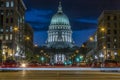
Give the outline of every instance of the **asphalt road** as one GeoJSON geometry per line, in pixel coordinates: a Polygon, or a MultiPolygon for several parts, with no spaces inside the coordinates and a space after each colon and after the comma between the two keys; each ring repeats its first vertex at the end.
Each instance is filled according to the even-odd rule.
{"type": "Polygon", "coordinates": [[[120,73],[118,72],[98,72],[82,71],[20,71],[16,72],[0,72],[0,80],[120,80],[120,73]]]}

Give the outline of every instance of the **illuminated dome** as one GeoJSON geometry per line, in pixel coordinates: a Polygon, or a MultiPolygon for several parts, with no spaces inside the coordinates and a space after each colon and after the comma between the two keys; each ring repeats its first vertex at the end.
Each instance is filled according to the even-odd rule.
{"type": "Polygon", "coordinates": [[[59,4],[58,10],[56,14],[52,17],[51,24],[52,25],[70,25],[69,22],[69,20],[67,16],[63,13],[61,4],[59,4]]]}
{"type": "Polygon", "coordinates": [[[59,24],[64,25],[69,25],[69,20],[67,16],[63,13],[57,13],[52,17],[51,24],[52,25],[61,25],[59,24]]]}

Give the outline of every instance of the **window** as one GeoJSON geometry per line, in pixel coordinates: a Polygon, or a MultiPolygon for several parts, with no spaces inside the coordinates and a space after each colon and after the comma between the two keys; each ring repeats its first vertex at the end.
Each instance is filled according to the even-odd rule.
{"type": "Polygon", "coordinates": [[[117,44],[114,44],[114,48],[117,48],[117,44]]]}
{"type": "Polygon", "coordinates": [[[4,16],[2,15],[0,15],[0,27],[2,27],[3,26],[3,22],[4,16]]]}
{"type": "Polygon", "coordinates": [[[14,3],[15,2],[11,1],[11,7],[14,7],[14,3]]]}
{"type": "Polygon", "coordinates": [[[12,40],[12,34],[10,34],[10,40],[12,40]]]}
{"type": "Polygon", "coordinates": [[[0,32],[3,32],[3,28],[2,29],[1,27],[0,32]]]}
{"type": "Polygon", "coordinates": [[[13,23],[13,18],[11,18],[11,23],[13,23]]]}
{"type": "Polygon", "coordinates": [[[8,15],[10,14],[8,10],[6,10],[6,16],[10,16],[8,15]]]}
{"type": "Polygon", "coordinates": [[[10,32],[14,31],[12,30],[12,26],[10,26],[10,32]]]}
{"type": "Polygon", "coordinates": [[[6,32],[10,31],[9,30],[9,26],[6,26],[6,32]]]}
{"type": "Polygon", "coordinates": [[[114,38],[114,42],[117,42],[117,40],[118,39],[114,38]]]}
{"type": "Polygon", "coordinates": [[[114,30],[114,34],[117,34],[117,30],[114,30]]]}
{"type": "Polygon", "coordinates": [[[107,27],[109,28],[110,27],[110,23],[107,23],[107,27]]]}
{"type": "Polygon", "coordinates": [[[12,9],[10,12],[10,15],[14,15],[14,13],[12,9]]]}
{"type": "Polygon", "coordinates": [[[110,48],[110,44],[107,44],[107,47],[110,48]]]}
{"type": "Polygon", "coordinates": [[[9,36],[8,38],[8,34],[6,34],[5,39],[6,40],[8,40],[9,36]]]}
{"type": "Polygon", "coordinates": [[[110,42],[110,37],[107,37],[107,42],[110,42]]]}
{"type": "Polygon", "coordinates": [[[9,2],[6,2],[6,7],[9,7],[9,2]]]}
{"type": "Polygon", "coordinates": [[[3,40],[3,36],[4,35],[0,34],[0,40],[3,40]]]}
{"type": "Polygon", "coordinates": [[[117,20],[117,16],[114,16],[114,20],[117,20]]]}
{"type": "Polygon", "coordinates": [[[0,14],[3,15],[4,13],[4,11],[2,10],[0,10],[0,14]]]}
{"type": "Polygon", "coordinates": [[[111,30],[107,30],[107,34],[110,34],[111,32],[111,30]]]}
{"type": "Polygon", "coordinates": [[[110,20],[110,16],[107,16],[107,20],[110,20]]]}
{"type": "Polygon", "coordinates": [[[6,17],[6,23],[10,22],[9,21],[8,17],[7,19],[6,17]]]}
{"type": "Polygon", "coordinates": [[[114,23],[114,27],[116,28],[117,27],[117,23],[114,23]]]}
{"type": "Polygon", "coordinates": [[[0,1],[0,7],[4,7],[4,2],[2,1],[0,1]]]}

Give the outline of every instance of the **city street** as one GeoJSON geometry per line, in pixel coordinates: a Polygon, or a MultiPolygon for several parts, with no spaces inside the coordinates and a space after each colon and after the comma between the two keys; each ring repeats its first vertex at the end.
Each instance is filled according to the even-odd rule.
{"type": "Polygon", "coordinates": [[[0,80],[120,80],[120,76],[119,72],[98,72],[92,71],[94,72],[88,71],[20,71],[16,72],[0,72],[0,80]]]}

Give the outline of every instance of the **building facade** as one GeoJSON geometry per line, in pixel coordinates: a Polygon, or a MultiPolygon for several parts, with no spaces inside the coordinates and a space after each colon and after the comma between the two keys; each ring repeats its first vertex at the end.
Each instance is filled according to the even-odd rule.
{"type": "Polygon", "coordinates": [[[74,46],[72,36],[72,32],[70,24],[68,17],[64,14],[62,8],[61,3],[60,1],[57,13],[53,16],[49,27],[48,33],[48,37],[46,45],[48,48],[60,49],[59,50],[58,52],[54,52],[51,56],[52,56],[51,58],[51,62],[58,63],[64,63],[64,62],[66,59],[66,54],[62,52],[64,51],[60,50],[64,48],[69,48],[67,47],[72,48],[74,46]]]}
{"type": "Polygon", "coordinates": [[[98,20],[98,24],[97,37],[98,42],[97,44],[99,52],[99,57],[103,58],[104,60],[109,59],[114,59],[118,58],[120,50],[120,34],[119,36],[120,32],[120,11],[116,10],[109,10],[111,11],[107,10],[109,11],[103,11],[98,20]]]}
{"type": "Polygon", "coordinates": [[[15,57],[22,56],[24,52],[24,45],[23,47],[24,41],[24,16],[26,8],[26,7],[23,1],[21,0],[0,0],[0,40],[2,40],[2,50],[3,60],[7,60],[6,59],[11,57],[11,58],[15,59],[15,57]]]}

